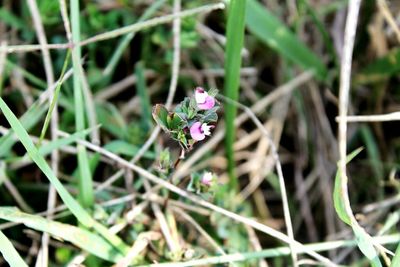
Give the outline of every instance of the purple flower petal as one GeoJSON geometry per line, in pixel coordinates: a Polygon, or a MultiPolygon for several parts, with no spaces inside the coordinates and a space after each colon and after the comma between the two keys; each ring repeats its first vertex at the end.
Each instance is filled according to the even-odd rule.
{"type": "Polygon", "coordinates": [[[214,107],[215,105],[215,101],[214,97],[208,96],[207,96],[204,103],[198,103],[198,108],[202,110],[208,110],[214,107]]]}
{"type": "Polygon", "coordinates": [[[193,139],[197,141],[200,141],[205,139],[205,135],[202,130],[201,128],[202,124],[201,122],[195,122],[190,128],[190,134],[193,139]]]}

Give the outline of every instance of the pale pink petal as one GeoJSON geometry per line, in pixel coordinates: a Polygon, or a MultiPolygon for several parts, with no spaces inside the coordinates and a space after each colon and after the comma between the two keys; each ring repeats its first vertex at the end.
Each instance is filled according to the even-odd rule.
{"type": "Polygon", "coordinates": [[[202,110],[208,110],[214,107],[215,105],[215,101],[214,97],[209,96],[208,95],[205,99],[204,103],[198,103],[198,108],[202,110]]]}
{"type": "Polygon", "coordinates": [[[202,126],[201,122],[195,122],[190,128],[190,133],[191,137],[195,140],[200,141],[205,139],[205,135],[202,130],[201,127],[202,126]]]}
{"type": "Polygon", "coordinates": [[[208,97],[208,93],[202,88],[201,87],[197,87],[195,90],[195,99],[197,104],[202,104],[206,102],[206,98],[208,97]]]}
{"type": "Polygon", "coordinates": [[[207,172],[205,173],[204,173],[201,179],[201,183],[207,186],[210,186],[213,180],[213,176],[211,172],[207,172]]]}

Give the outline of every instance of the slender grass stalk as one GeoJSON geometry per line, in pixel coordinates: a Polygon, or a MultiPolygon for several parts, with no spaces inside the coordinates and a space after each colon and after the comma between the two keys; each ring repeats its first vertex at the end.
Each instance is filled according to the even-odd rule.
{"type": "Polygon", "coordinates": [[[38,147],[40,147],[41,143],[43,140],[49,124],[51,119],[52,113],[56,105],[63,80],[68,64],[71,50],[68,50],[63,66],[61,73],[60,78],[57,82],[57,86],[51,102],[50,107],[46,115],[45,121],[43,127],[41,131],[38,147]]]}
{"type": "MultiPolygon", "coordinates": [[[[243,44],[244,34],[245,18],[246,0],[231,0],[229,6],[227,28],[227,43],[225,55],[225,82],[224,95],[229,98],[236,101],[238,100],[239,92],[241,57],[241,51],[243,44]]],[[[237,110],[236,106],[230,103],[225,103],[225,110],[226,132],[225,147],[228,161],[229,183],[229,188],[238,192],[238,185],[234,169],[235,165],[234,160],[234,154],[233,145],[235,138],[235,128],[234,121],[236,116],[237,110]]]]}
{"type": "Polygon", "coordinates": [[[12,244],[8,238],[0,231],[0,251],[4,258],[9,264],[11,266],[27,267],[28,266],[21,257],[12,244]]]}
{"type": "MultiPolygon", "coordinates": [[[[85,127],[84,105],[82,89],[82,73],[80,70],[81,47],[77,45],[80,41],[80,31],[79,0],[72,0],[70,8],[71,15],[72,35],[73,43],[75,44],[72,50],[73,74],[74,99],[75,105],[75,117],[76,131],[82,131],[85,127]]],[[[84,207],[91,207],[94,202],[94,196],[92,176],[90,170],[89,162],[86,148],[78,144],[77,146],[78,154],[79,182],[79,199],[84,207]]]]}

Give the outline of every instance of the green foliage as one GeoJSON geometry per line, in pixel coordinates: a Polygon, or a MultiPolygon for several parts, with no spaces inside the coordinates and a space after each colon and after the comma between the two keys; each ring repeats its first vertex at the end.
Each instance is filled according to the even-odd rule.
{"type": "MultiPolygon", "coordinates": [[[[243,46],[246,11],[247,6],[245,0],[232,0],[229,5],[227,26],[226,33],[227,42],[225,54],[225,58],[224,71],[225,69],[224,95],[233,100],[237,101],[239,96],[240,83],[241,51],[243,46]]],[[[233,145],[235,140],[235,129],[234,122],[237,111],[236,106],[231,103],[226,103],[224,107],[225,111],[226,130],[225,151],[228,161],[229,183],[232,190],[237,191],[238,187],[237,178],[234,170],[235,166],[233,145]]]]}
{"type": "Polygon", "coordinates": [[[197,140],[192,136],[191,131],[192,126],[197,123],[201,123],[201,125],[208,125],[208,127],[213,128],[212,124],[217,122],[218,118],[217,112],[219,108],[219,106],[214,97],[218,91],[217,89],[206,92],[202,89],[196,88],[195,92],[198,90],[203,90],[206,95],[213,100],[213,107],[201,108],[201,104],[196,102],[195,97],[187,97],[176,106],[174,112],[170,112],[161,104],[156,104],[153,108],[152,114],[154,119],[161,128],[170,135],[172,139],[177,140],[183,149],[190,150],[197,140]]]}
{"type": "Polygon", "coordinates": [[[246,25],[250,32],[270,47],[275,50],[283,56],[306,69],[310,69],[315,71],[317,77],[322,80],[326,77],[327,71],[325,66],[318,56],[314,53],[303,43],[277,18],[267,9],[255,0],[248,0],[246,7],[247,12],[246,19],[246,25]]]}
{"type": "Polygon", "coordinates": [[[98,236],[86,230],[66,224],[64,224],[46,219],[40,216],[32,215],[24,213],[15,208],[5,207],[0,207],[0,218],[9,221],[22,223],[32,229],[48,233],[60,239],[68,241],[80,248],[107,261],[116,262],[123,257],[121,253],[105,240],[98,236]]]}

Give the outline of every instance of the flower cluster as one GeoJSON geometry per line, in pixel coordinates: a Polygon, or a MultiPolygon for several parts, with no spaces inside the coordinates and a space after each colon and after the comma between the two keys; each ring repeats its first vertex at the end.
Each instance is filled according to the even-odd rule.
{"type": "Polygon", "coordinates": [[[218,92],[217,90],[211,90],[207,91],[200,87],[197,87],[194,91],[194,96],[185,98],[179,105],[177,105],[173,112],[169,112],[163,105],[157,104],[153,109],[153,117],[165,132],[169,133],[173,139],[178,141],[184,149],[190,149],[194,143],[204,140],[206,137],[211,135],[211,131],[215,126],[218,119],[217,111],[219,107],[219,103],[216,101],[215,97],[218,92]]]}

